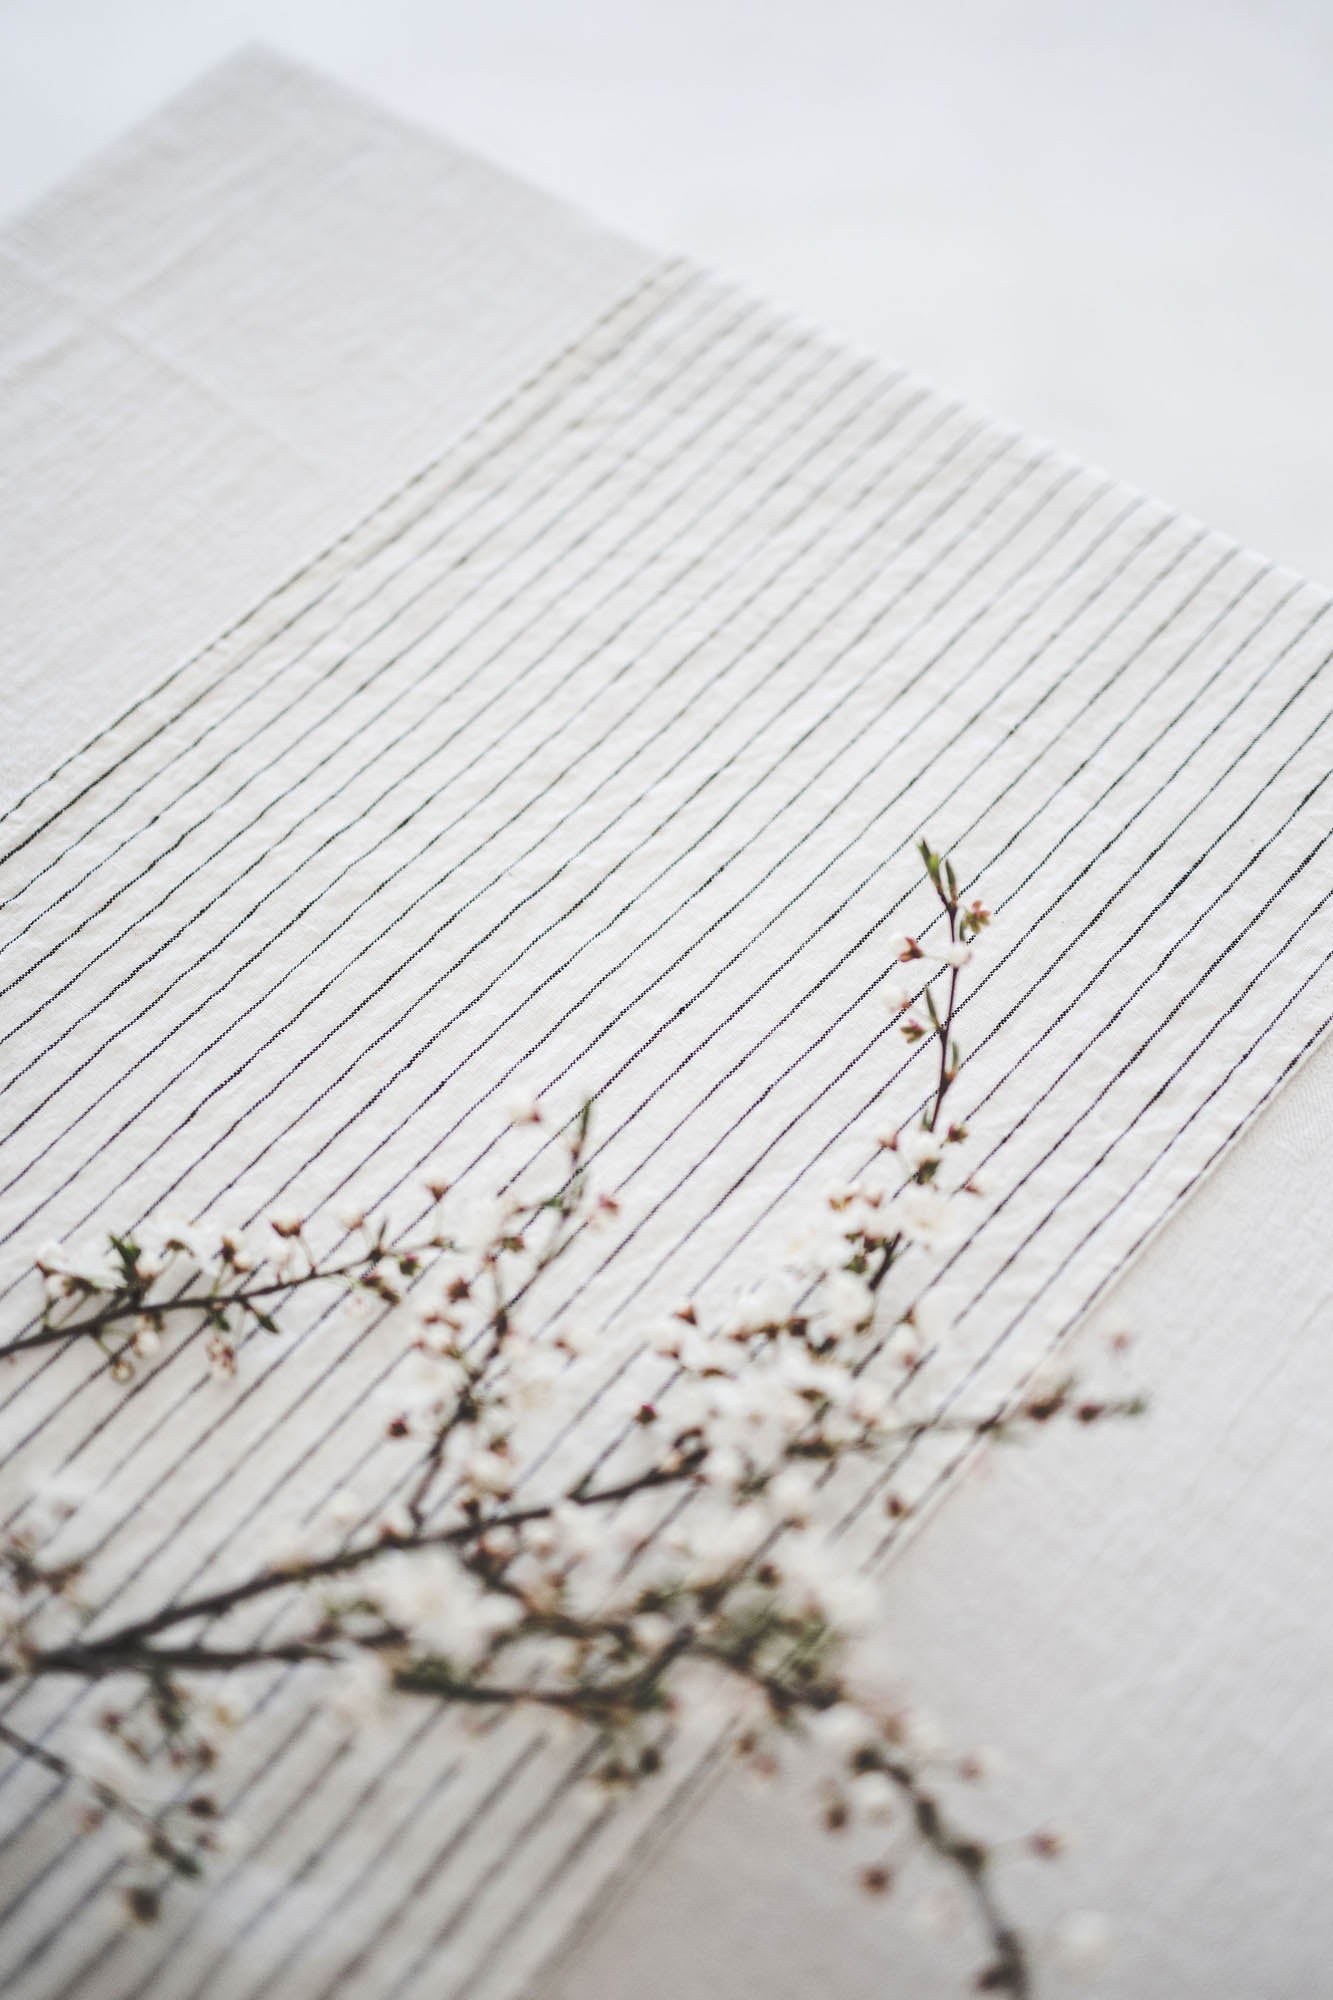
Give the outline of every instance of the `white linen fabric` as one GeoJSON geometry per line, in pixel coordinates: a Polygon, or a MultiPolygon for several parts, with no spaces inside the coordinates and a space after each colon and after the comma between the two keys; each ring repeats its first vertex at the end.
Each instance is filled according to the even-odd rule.
{"type": "MultiPolygon", "coordinates": [[[[347,1188],[402,1203],[427,1159],[476,1186],[523,1156],[496,1103],[517,1073],[573,1103],[575,1077],[600,1095],[598,1163],[634,1215],[624,1239],[584,1245],[563,1306],[597,1325],[611,1375],[633,1361],[640,1319],[685,1292],[719,1297],[781,1247],[822,1185],[865,1164],[867,1120],[912,1112],[927,1084],[877,1002],[889,932],[927,920],[910,838],[923,828],[981,880],[1001,927],[962,1010],[968,1120],[986,1137],[992,1195],[943,1277],[964,1337],[933,1364],[942,1395],[1005,1393],[1089,1310],[1311,1048],[1330,1017],[1330,603],[1323,592],[914,382],[848,356],[692,270],[610,243],[472,163],[404,139],[284,68],[251,58],[169,116],[172,149],[141,141],[100,200],[71,198],[70,290],[142,237],[152,191],[183,218],[184,270],[213,269],[199,217],[235,182],[219,254],[244,261],[258,215],[257,322],[216,338],[233,379],[223,431],[244,443],[245,350],[257,345],[275,427],[298,405],[282,365],[324,321],[302,319],[301,244],[319,242],[328,324],[371,295],[331,223],[349,200],[369,239],[392,217],[373,378],[391,379],[402,269],[424,257],[450,301],[445,345],[419,274],[414,367],[314,465],[299,463],[363,379],[336,339],[277,464],[202,452],[218,482],[170,481],[144,519],[127,502],[170,463],[170,425],[142,453],[96,440],[98,482],[128,516],[116,576],[88,580],[89,519],[62,520],[70,451],[34,452],[35,519],[53,560],[21,569],[23,652],[52,723],[16,715],[19,764],[49,762],[133,692],[133,705],[13,806],[3,820],[7,1077],[0,1092],[0,1225],[21,1310],[20,1252],[158,1209],[260,1214],[278,1199],[324,1210],[347,1188]],[[177,560],[180,512],[239,528],[200,603],[198,550],[177,560]],[[341,508],[339,541],[252,604],[330,519],[341,508]],[[365,146],[380,177],[349,195],[337,162],[365,146]],[[136,579],[152,574],[178,611],[159,622],[136,579]],[[277,495],[272,546],[253,530],[256,496],[277,495]],[[354,528],[368,485],[410,479],[354,528]],[[225,636],[161,677],[205,626],[225,636]]],[[[590,1820],[577,1784],[582,1753],[515,1719],[470,1755],[448,1717],[412,1715],[384,1745],[349,1745],[287,1679],[257,1685],[233,1775],[250,1850],[146,1936],[115,1929],[106,1850],[70,1841],[56,1785],[30,1765],[2,1786],[8,1988],[18,1995],[508,1994],[522,1989],[661,1802],[645,1795],[627,1821],[590,1820]]],[[[391,1446],[366,1449],[366,1399],[395,1356],[377,1328],[312,1323],[278,1351],[248,1349],[239,1391],[209,1385],[190,1346],[125,1395],[80,1351],[13,1372],[6,1402],[15,1489],[71,1461],[100,1485],[88,1513],[125,1607],[252,1559],[266,1528],[349,1477],[388,1492],[402,1470],[391,1446]]],[[[42,1692],[17,1704],[26,1728],[71,1728],[88,1703],[42,1692]]],[[[611,1422],[605,1399],[567,1427],[564,1460],[586,1463],[611,1422]]],[[[868,1559],[888,1559],[871,1492],[849,1493],[868,1559]]],[[[955,1463],[923,1449],[898,1477],[933,1494],[955,1463]]],[[[35,375],[19,370],[10,406],[37,438],[35,375]]],[[[30,223],[25,258],[49,272],[60,230],[30,223]]],[[[215,338],[197,301],[181,349],[215,338]]],[[[159,310],[177,320],[178,263],[159,310]]]]}
{"type": "Polygon", "coordinates": [[[538,368],[660,260],[443,141],[427,138],[275,57],[258,51],[240,55],[0,233],[0,507],[5,525],[5,607],[0,652],[8,728],[0,748],[0,800],[7,801],[231,622],[538,368]]]}

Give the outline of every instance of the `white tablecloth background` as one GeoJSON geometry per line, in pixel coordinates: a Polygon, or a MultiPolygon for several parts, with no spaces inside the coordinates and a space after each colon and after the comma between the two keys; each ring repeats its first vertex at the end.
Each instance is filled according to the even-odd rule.
{"type": "Polygon", "coordinates": [[[1322,0],[1117,0],[933,0],[684,0],[634,7],[606,0],[314,0],[0,0],[0,212],[26,201],[245,41],[258,37],[527,176],[646,243],[711,263],[856,344],[916,370],[1324,582],[1333,581],[1333,493],[1326,471],[1333,426],[1333,275],[1318,246],[1333,202],[1333,152],[1326,141],[1333,16],[1322,0]]]}
{"type": "MultiPolygon", "coordinates": [[[[1112,1912],[1121,1949],[1103,1990],[1131,2000],[1200,1995],[1302,2000],[1325,1989],[1333,1938],[1325,1900],[1333,1762],[1326,1554],[1333,1303],[1333,1051],[1327,1043],[1151,1247],[1100,1318],[1138,1329],[1137,1372],[1155,1402],[1150,1425],[997,1456],[952,1498],[896,1570],[900,1652],[954,1739],[1006,1750],[1005,1806],[1015,1824],[1058,1818],[1078,1831],[1071,1859],[1030,1887],[1033,1908],[1092,1901],[1112,1912]]],[[[6,537],[19,548],[17,613],[7,621],[5,781],[10,797],[399,481],[521,376],[563,310],[573,329],[634,278],[639,252],[604,239],[546,267],[542,206],[519,192],[501,255],[539,262],[524,313],[497,328],[485,370],[439,396],[439,353],[476,321],[467,273],[432,264],[432,147],[332,101],[283,128],[288,154],[273,167],[288,193],[250,252],[233,237],[222,251],[158,204],[185,151],[209,186],[271,130],[265,117],[208,127],[183,106],[104,166],[15,226],[0,251],[6,537]],[[362,136],[356,171],[329,176],[354,127],[362,136]],[[241,301],[223,332],[210,301],[227,293],[241,301]],[[387,242],[377,233],[388,197],[398,224],[387,242]]],[[[867,1995],[937,1990],[938,1947],[903,1946],[884,1914],[833,1885],[796,1802],[755,1801],[727,1785],[650,1856],[629,1857],[626,1894],[566,1955],[547,1992],[579,1997],[867,1995]]],[[[252,59],[246,102],[287,88],[283,70],[252,59]]]]}

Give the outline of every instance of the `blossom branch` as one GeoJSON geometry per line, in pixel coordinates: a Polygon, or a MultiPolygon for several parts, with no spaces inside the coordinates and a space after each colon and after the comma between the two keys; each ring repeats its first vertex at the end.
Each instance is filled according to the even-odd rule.
{"type": "Polygon", "coordinates": [[[321,1264],[308,1249],[302,1217],[277,1215],[269,1223],[279,1245],[275,1252],[255,1251],[238,1232],[224,1231],[209,1245],[199,1225],[171,1222],[131,1235],[109,1234],[105,1246],[73,1258],[58,1242],[47,1245],[35,1261],[48,1293],[39,1328],[0,1346],[0,1360],[82,1338],[92,1338],[110,1354],[116,1379],[129,1380],[136,1361],[156,1357],[167,1322],[193,1317],[207,1325],[215,1336],[210,1358],[218,1374],[235,1372],[234,1336],[247,1326],[277,1333],[276,1309],[312,1285],[338,1284],[393,1304],[401,1300],[403,1284],[417,1275],[427,1259],[450,1247],[449,1239],[438,1232],[421,1241],[393,1241],[382,1227],[354,1258],[321,1264]],[[201,1291],[186,1285],[174,1295],[161,1293],[159,1284],[183,1268],[212,1273],[213,1282],[201,1291]],[[72,1301],[82,1303],[101,1297],[107,1301],[93,1312],[60,1316],[60,1307],[72,1301]],[[124,1339],[111,1347],[106,1336],[125,1329],[124,1339]]]}
{"type": "MultiPolygon", "coordinates": [[[[954,1033],[962,976],[990,916],[979,901],[964,906],[952,863],[921,841],[921,858],[948,930],[942,951],[896,939],[900,963],[935,965],[920,993],[886,995],[908,1042],[934,1041],[935,1077],[920,1121],[880,1136],[901,1177],[835,1189],[793,1253],[712,1324],[688,1301],[646,1336],[635,1364],[639,1388],[612,1447],[554,1495],[526,1497],[519,1472],[549,1448],[551,1401],[577,1404],[598,1355],[579,1328],[536,1329],[528,1311],[581,1230],[616,1213],[615,1197],[589,1186],[590,1104],[562,1127],[555,1186],[534,1196],[513,1185],[461,1226],[446,1218],[444,1180],[426,1182],[438,1223],[422,1238],[401,1237],[355,1210],[340,1217],[341,1245],[322,1259],[301,1216],[274,1215],[261,1245],[185,1222],[148,1226],[79,1258],[51,1245],[37,1259],[47,1298],[41,1328],[0,1348],[1,1356],[88,1337],[104,1345],[118,1380],[155,1356],[167,1322],[201,1321],[214,1374],[231,1376],[244,1332],[276,1332],[281,1309],[310,1286],[333,1283],[384,1308],[387,1337],[406,1320],[409,1335],[377,1404],[381,1436],[416,1450],[396,1505],[343,1494],[232,1583],[170,1600],[107,1630],[93,1563],[60,1550],[76,1503],[47,1481],[0,1547],[0,1683],[125,1680],[139,1691],[129,1711],[106,1711],[81,1756],[64,1757],[0,1725],[0,1740],[65,1779],[110,1757],[112,1775],[91,1779],[99,1803],[139,1835],[146,1861],[189,1874],[216,1840],[209,1794],[177,1795],[219,1756],[212,1687],[256,1667],[318,1676],[337,1715],[364,1724],[402,1697],[562,1716],[594,1732],[597,1782],[611,1794],[636,1786],[661,1766],[674,1722],[696,1702],[700,1676],[742,1698],[737,1754],[763,1775],[788,1737],[801,1736],[829,1756],[825,1824],[866,1834],[891,1819],[962,1882],[987,1945],[980,1987],[1025,1999],[1032,1989],[1028,1950],[1000,1907],[993,1853],[955,1827],[926,1771],[911,1707],[865,1693],[857,1666],[857,1635],[880,1610],[878,1590],[830,1548],[819,1527],[821,1487],[841,1466],[896,1464],[906,1448],[945,1432],[975,1441],[1022,1435],[1062,1417],[1083,1426],[1140,1411],[1138,1399],[1085,1392],[1071,1378],[979,1412],[916,1408],[911,1397],[928,1332],[921,1303],[895,1312],[886,1279],[902,1258],[944,1246],[976,1181],[954,1166],[969,1135],[946,1111],[962,1063],[954,1033]],[[157,1811],[133,1803],[133,1787],[159,1765],[176,1791],[157,1811]]],[[[137,1920],[156,1915],[161,1885],[137,1880],[127,1898],[137,1920]]],[[[542,1127],[546,1108],[525,1098],[510,1122],[542,1127]]],[[[892,1871],[877,1863],[861,1879],[882,1894],[892,1871]]]]}

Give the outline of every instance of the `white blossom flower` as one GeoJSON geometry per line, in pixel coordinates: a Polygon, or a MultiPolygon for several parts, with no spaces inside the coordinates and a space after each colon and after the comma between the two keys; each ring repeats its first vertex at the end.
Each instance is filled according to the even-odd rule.
{"type": "Polygon", "coordinates": [[[518,1413],[540,1410],[548,1405],[567,1363],[553,1347],[533,1347],[512,1360],[503,1380],[506,1399],[518,1413]]]}
{"type": "Polygon", "coordinates": [[[790,1246],[790,1254],[797,1269],[813,1277],[823,1277],[845,1266],[848,1256],[846,1227],[841,1216],[822,1205],[796,1235],[790,1246]]]}
{"type": "Polygon", "coordinates": [[[868,1579],[854,1573],[827,1577],[822,1587],[822,1602],[827,1619],[847,1634],[855,1635],[869,1629],[880,1609],[880,1595],[868,1579]]]}
{"type": "Polygon", "coordinates": [[[476,1435],[488,1445],[498,1449],[506,1444],[515,1427],[515,1415],[508,1396],[496,1393],[492,1400],[483,1403],[475,1418],[473,1427],[476,1435]]]}
{"type": "Polygon", "coordinates": [[[384,1721],[388,1716],[394,1691],[391,1666],[383,1655],[371,1649],[357,1647],[338,1663],[333,1672],[328,1703],[331,1714],[349,1729],[362,1730],[384,1721]]]}
{"type": "Polygon", "coordinates": [[[810,1732],[821,1746],[839,1759],[848,1759],[865,1746],[875,1733],[865,1714],[852,1703],[840,1700],[812,1718],[809,1726],[810,1732]]]}
{"type": "Polygon", "coordinates": [[[945,1754],[948,1748],[947,1737],[937,1717],[928,1709],[914,1705],[902,1714],[900,1720],[905,1743],[914,1756],[924,1761],[936,1760],[945,1754]]]}
{"type": "Polygon", "coordinates": [[[889,1391],[880,1384],[863,1375],[856,1378],[851,1387],[845,1405],[847,1415],[857,1423],[873,1428],[883,1424],[890,1414],[893,1404],[889,1391]]]}
{"type": "Polygon", "coordinates": [[[308,1525],[289,1521],[273,1533],[267,1544],[267,1564],[271,1569],[285,1571],[298,1569],[313,1559],[319,1551],[315,1533],[308,1525]]]}
{"type": "Polygon", "coordinates": [[[355,1527],[365,1516],[367,1509],[363,1498],[350,1488],[338,1488],[329,1497],[325,1505],[324,1514],[331,1528],[341,1533],[346,1533],[355,1527]]]}
{"type": "Polygon", "coordinates": [[[524,1083],[516,1083],[505,1097],[505,1115],[510,1125],[517,1127],[528,1125],[540,1125],[543,1121],[544,1111],[542,1103],[534,1089],[524,1083]]]}
{"type": "Polygon", "coordinates": [[[414,1347],[387,1387],[401,1402],[406,1412],[418,1412],[453,1400],[465,1377],[460,1365],[421,1347],[414,1347]]]}
{"type": "Polygon", "coordinates": [[[454,1562],[443,1551],[397,1552],[376,1566],[371,1589],[385,1616],[411,1636],[443,1646],[452,1613],[474,1594],[454,1562]]]}
{"type": "Polygon", "coordinates": [[[839,1271],[829,1279],[823,1291],[821,1302],[825,1313],[834,1327],[845,1332],[854,1331],[868,1323],[874,1312],[874,1295],[864,1279],[849,1271],[839,1271]]]}
{"type": "Polygon", "coordinates": [[[959,1232],[956,1214],[947,1196],[933,1185],[909,1184],[902,1190],[895,1208],[896,1218],[903,1234],[907,1239],[933,1250],[941,1250],[951,1246],[957,1239],[959,1232]]]}
{"type": "Polygon", "coordinates": [[[209,1338],[205,1347],[205,1355],[209,1373],[215,1380],[224,1381],[235,1375],[237,1367],[237,1353],[233,1342],[221,1332],[214,1332],[209,1338]]]}
{"type": "Polygon", "coordinates": [[[154,1224],[147,1225],[142,1235],[166,1252],[178,1251],[188,1257],[202,1272],[209,1273],[217,1269],[220,1262],[217,1240],[200,1225],[185,1218],[164,1217],[154,1224]]]}
{"type": "MultiPolygon", "coordinates": [[[[552,1508],[548,1524],[556,1538],[556,1546],[565,1560],[576,1559],[585,1555],[596,1545],[599,1530],[590,1512],[571,1501],[562,1501],[552,1508]]],[[[531,1532],[535,1533],[539,1524],[533,1522],[531,1532]]]]}
{"type": "Polygon", "coordinates": [[[705,1539],[698,1543],[692,1539],[685,1546],[688,1553],[699,1560],[708,1574],[714,1577],[723,1576],[752,1558],[766,1532],[766,1523],[754,1508],[740,1508],[709,1523],[705,1539]]]}
{"type": "Polygon", "coordinates": [[[631,1627],[634,1640],[643,1653],[652,1655],[658,1653],[673,1640],[676,1633],[676,1626],[670,1618],[660,1613],[644,1613],[635,1618],[631,1627]]]}
{"type": "Polygon", "coordinates": [[[749,1469],[746,1459],[742,1452],[725,1444],[719,1444],[710,1449],[703,1468],[703,1476],[710,1485],[734,1490],[742,1484],[747,1476],[749,1469]]]}
{"type": "Polygon", "coordinates": [[[889,1328],[889,1337],[885,1342],[885,1355],[904,1368],[916,1368],[924,1345],[910,1317],[889,1328]]]}
{"type": "Polygon", "coordinates": [[[658,1323],[650,1329],[646,1337],[646,1345],[651,1352],[670,1359],[678,1359],[685,1330],[684,1324],[677,1319],[672,1318],[658,1323]]]}
{"type": "Polygon", "coordinates": [[[854,1811],[872,1822],[881,1822],[895,1817],[899,1804],[898,1794],[892,1780],[882,1771],[872,1769],[855,1775],[851,1782],[851,1799],[854,1811]]]}
{"type": "Polygon", "coordinates": [[[1052,1956],[1062,1970],[1072,1973],[1090,1973],[1099,1971],[1109,1962],[1112,1940],[1111,1928],[1104,1914],[1090,1910],[1080,1910],[1068,1914],[1055,1925],[1051,1941],[1052,1956]]]}
{"type": "Polygon", "coordinates": [[[551,1556],[559,1546],[560,1540],[559,1529],[549,1517],[537,1517],[522,1524],[519,1531],[521,1546],[535,1557],[542,1558],[551,1556]]]}
{"type": "Polygon", "coordinates": [[[915,1172],[925,1165],[937,1164],[944,1156],[944,1143],[942,1137],[922,1126],[905,1127],[898,1135],[897,1148],[899,1156],[909,1171],[915,1172]]]}
{"type": "Polygon", "coordinates": [[[507,1230],[511,1217],[507,1205],[495,1196],[476,1198],[455,1218],[453,1227],[460,1250],[465,1254],[480,1256],[490,1249],[507,1230]]]}
{"type": "Polygon", "coordinates": [[[500,1497],[506,1496],[512,1491],[515,1479],[515,1468],[509,1460],[494,1450],[485,1448],[471,1450],[459,1470],[465,1483],[477,1493],[500,1497]]]}
{"type": "MultiPolygon", "coordinates": [[[[252,1270],[260,1259],[260,1254],[253,1250],[245,1237],[238,1231],[228,1229],[221,1234],[219,1246],[226,1262],[237,1272],[246,1272],[252,1270]]],[[[143,1262],[140,1258],[140,1269],[143,1270],[143,1262]]]]}
{"type": "Polygon", "coordinates": [[[834,1554],[825,1546],[812,1544],[807,1540],[788,1538],[778,1549],[776,1558],[797,1605],[803,1610],[850,1632],[863,1630],[872,1619],[879,1604],[878,1594],[865,1578],[838,1570],[834,1554]]]}
{"type": "Polygon", "coordinates": [[[498,1561],[506,1562],[516,1554],[520,1545],[517,1530],[513,1528],[500,1526],[488,1531],[483,1539],[482,1544],[488,1555],[498,1561]]]}
{"type": "Polygon", "coordinates": [[[56,1534],[96,1493],[96,1483],[82,1467],[67,1465],[47,1472],[34,1480],[23,1515],[24,1527],[41,1543],[56,1534]]]}
{"type": "Polygon", "coordinates": [[[118,1262],[103,1244],[85,1244],[76,1254],[67,1258],[65,1269],[69,1275],[96,1290],[115,1290],[121,1282],[121,1270],[118,1262]]]}
{"type": "Polygon", "coordinates": [[[749,1292],[746,1300],[747,1310],[757,1317],[760,1325],[778,1325],[787,1320],[792,1312],[792,1288],[789,1278],[776,1271],[770,1271],[749,1292]]]}
{"type": "Polygon", "coordinates": [[[805,1349],[792,1347],[783,1351],[773,1363],[773,1371],[790,1389],[837,1404],[844,1400],[850,1391],[851,1379],[845,1367],[817,1359],[805,1349]]]}
{"type": "Polygon", "coordinates": [[[779,1520],[787,1524],[803,1526],[809,1523],[813,1515],[817,1493],[815,1476],[807,1470],[793,1466],[787,1468],[771,1481],[766,1490],[768,1500],[779,1520]]]}

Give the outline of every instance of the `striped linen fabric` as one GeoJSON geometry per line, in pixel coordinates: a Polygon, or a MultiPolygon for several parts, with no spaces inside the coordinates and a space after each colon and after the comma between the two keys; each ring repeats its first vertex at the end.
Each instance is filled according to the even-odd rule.
{"type": "MultiPolygon", "coordinates": [[[[1308,1051],[1333,1013],[1329,599],[1212,533],[909,379],[855,358],[679,262],[663,262],[397,494],[36,787],[4,817],[0,1221],[14,1323],[33,1298],[22,1267],[38,1244],[169,1211],[257,1218],[279,1203],[326,1217],[353,1191],[410,1218],[427,1162],[481,1192],[533,1152],[499,1107],[517,1076],[564,1104],[597,1093],[596,1170],[625,1201],[626,1228],[580,1244],[552,1317],[579,1317],[605,1345],[607,1395],[565,1415],[554,1462],[576,1468],[602,1449],[647,1320],[685,1295],[720,1300],[778,1254],[824,1186],[865,1168],[874,1124],[918,1109],[928,1078],[879,1002],[890,933],[929,921],[912,839],[926,831],[997,910],[996,932],[964,999],[962,1109],[982,1140],[977,1223],[938,1277],[960,1334],[930,1365],[941,1397],[1003,1395],[1029,1376],[1308,1051]]],[[[348,1742],[295,1675],[247,1681],[248,1718],[225,1776],[246,1845],[147,1933],[117,1927],[108,1849],[71,1836],[59,1782],[30,1764],[2,1777],[4,1991],[20,2000],[233,2000],[516,1994],[668,1793],[644,1794],[621,1820],[588,1807],[585,1746],[513,1717],[475,1744],[444,1714],[410,1711],[375,1741],[348,1742]]],[[[312,1511],[339,1485],[389,1495],[406,1472],[366,1412],[398,1349],[375,1322],[310,1313],[282,1343],[250,1342],[236,1386],[206,1380],[197,1341],[121,1392],[91,1351],[48,1352],[4,1375],[10,1520],[49,1468],[74,1464],[96,1488],[82,1511],[120,1612],[252,1564],[271,1525],[312,1511]]],[[[14,1724],[59,1744],[98,1697],[43,1688],[5,1704],[14,1724]]],[[[887,1562],[893,1544],[873,1488],[848,1487],[842,1523],[868,1562],[887,1562]]],[[[898,1485],[929,1495],[955,1464],[939,1439],[896,1469],[898,1485]]]]}

